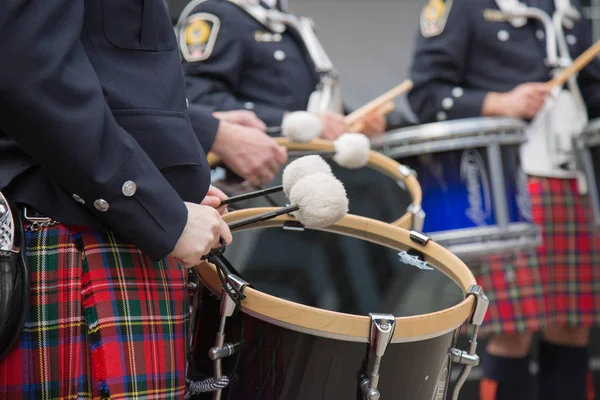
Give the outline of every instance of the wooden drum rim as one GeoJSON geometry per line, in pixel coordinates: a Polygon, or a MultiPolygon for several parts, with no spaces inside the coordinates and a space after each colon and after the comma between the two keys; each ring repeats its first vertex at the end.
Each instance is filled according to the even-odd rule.
{"type": "MultiPolygon", "coordinates": [[[[422,204],[422,192],[420,184],[413,174],[405,175],[401,172],[401,164],[394,160],[380,153],[371,150],[369,155],[368,166],[385,175],[398,181],[402,181],[410,194],[412,201],[412,205],[420,207],[422,204]]],[[[282,137],[274,138],[278,144],[285,147],[291,151],[335,151],[333,142],[328,140],[316,139],[310,142],[303,143],[291,142],[288,138],[282,137]]],[[[413,221],[414,215],[407,211],[401,218],[389,223],[402,228],[409,229],[413,226],[413,221]]],[[[221,162],[220,158],[213,153],[208,153],[207,158],[210,166],[214,167],[221,162]]]]}
{"type": "MultiPolygon", "coordinates": [[[[248,287],[244,291],[246,298],[242,301],[241,310],[259,319],[293,330],[313,335],[354,342],[369,342],[370,318],[365,316],[342,313],[304,305],[275,297],[248,287]]],[[[423,253],[425,261],[431,262],[434,266],[451,279],[466,293],[471,286],[476,284],[475,278],[467,266],[457,257],[441,246],[431,240],[424,246],[412,241],[408,230],[379,221],[354,215],[348,215],[334,225],[321,230],[338,233],[376,243],[399,250],[406,250],[410,247],[423,253]]],[[[418,341],[440,336],[457,329],[470,318],[475,304],[474,296],[466,296],[465,300],[454,306],[437,312],[407,317],[397,317],[393,343],[418,341]]],[[[213,293],[220,293],[222,285],[216,273],[215,266],[206,262],[196,267],[202,281],[213,293]]],[[[275,210],[277,208],[253,208],[234,211],[223,216],[228,223],[262,213],[275,210]]],[[[278,227],[289,221],[297,221],[292,216],[284,215],[271,220],[255,224],[246,229],[278,227]]]]}

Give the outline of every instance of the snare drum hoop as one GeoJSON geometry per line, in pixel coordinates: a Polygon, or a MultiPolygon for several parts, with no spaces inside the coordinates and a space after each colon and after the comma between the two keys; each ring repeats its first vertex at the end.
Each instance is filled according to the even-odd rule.
{"type": "Polygon", "coordinates": [[[486,147],[491,142],[496,142],[500,145],[519,145],[526,141],[526,123],[518,119],[502,117],[474,117],[447,121],[428,123],[391,131],[384,136],[371,140],[372,148],[394,157],[398,156],[403,157],[452,150],[457,150],[473,147],[486,147]],[[491,135],[497,135],[497,139],[491,140],[491,135]],[[406,146],[413,146],[412,150],[406,146]]]}
{"type": "MultiPolygon", "coordinates": [[[[355,342],[369,342],[370,317],[324,310],[300,304],[263,293],[248,286],[244,291],[246,298],[242,301],[241,309],[254,317],[285,328],[317,336],[355,342]]],[[[464,293],[476,282],[472,273],[462,261],[447,250],[431,240],[424,246],[410,240],[410,231],[379,221],[354,215],[348,215],[336,224],[320,230],[345,235],[388,246],[400,251],[410,248],[422,252],[425,261],[434,262],[438,269],[455,282],[464,293]]],[[[457,329],[471,316],[475,302],[473,296],[467,296],[461,303],[441,311],[415,316],[397,318],[392,343],[412,342],[441,336],[457,329]]],[[[201,280],[215,294],[219,294],[222,286],[213,264],[204,263],[197,267],[201,280]]],[[[262,213],[275,210],[275,208],[255,208],[234,211],[223,216],[227,223],[262,213]]],[[[249,228],[262,227],[268,228],[281,226],[286,222],[297,221],[292,216],[284,215],[271,220],[258,223],[249,228]]]]}
{"type": "Polygon", "coordinates": [[[600,145],[600,118],[596,118],[589,122],[583,131],[582,135],[586,147],[594,147],[600,145]]]}
{"type": "MultiPolygon", "coordinates": [[[[422,192],[421,187],[411,170],[405,167],[396,161],[380,153],[371,150],[367,166],[397,181],[401,181],[406,187],[411,196],[412,201],[411,206],[404,215],[390,224],[406,229],[411,229],[413,226],[414,213],[410,210],[420,210],[422,203],[422,192]]],[[[286,147],[289,151],[334,151],[335,147],[332,141],[317,139],[307,143],[300,143],[292,142],[287,138],[279,137],[275,139],[279,145],[286,147]]],[[[214,167],[221,162],[218,156],[210,152],[207,157],[210,166],[214,167]]]]}

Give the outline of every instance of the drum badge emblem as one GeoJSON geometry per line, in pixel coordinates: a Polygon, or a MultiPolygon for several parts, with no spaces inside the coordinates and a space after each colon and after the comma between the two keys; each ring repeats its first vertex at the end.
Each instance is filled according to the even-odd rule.
{"type": "Polygon", "coordinates": [[[418,268],[422,270],[432,270],[435,268],[430,267],[427,262],[420,260],[417,256],[409,254],[408,252],[404,251],[398,253],[399,259],[404,263],[418,268]]]}
{"type": "Polygon", "coordinates": [[[487,226],[486,220],[491,217],[492,209],[490,183],[484,161],[480,154],[477,150],[465,150],[462,155],[460,170],[461,179],[466,185],[469,208],[465,211],[466,215],[472,222],[478,226],[487,226]]]}
{"type": "Polygon", "coordinates": [[[434,392],[431,400],[444,400],[445,397],[449,371],[448,369],[449,357],[447,356],[444,360],[436,384],[434,388],[434,392]]]}
{"type": "Polygon", "coordinates": [[[532,208],[530,196],[528,190],[528,182],[527,175],[523,172],[521,168],[518,168],[516,172],[517,192],[517,205],[520,215],[527,221],[532,222],[532,208]]]}

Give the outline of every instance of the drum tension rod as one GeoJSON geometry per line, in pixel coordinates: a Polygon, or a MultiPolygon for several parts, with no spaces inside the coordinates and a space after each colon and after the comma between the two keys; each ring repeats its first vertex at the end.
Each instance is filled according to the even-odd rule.
{"type": "Polygon", "coordinates": [[[391,341],[395,328],[395,317],[390,314],[382,314],[370,313],[371,324],[370,337],[370,345],[371,351],[376,355],[370,377],[365,376],[360,382],[360,388],[365,396],[365,400],[378,400],[380,397],[380,392],[377,390],[379,377],[379,371],[381,360],[386,350],[388,345],[391,341]]]}
{"type": "Polygon", "coordinates": [[[414,204],[408,205],[407,211],[412,215],[412,219],[411,230],[419,232],[423,230],[426,214],[420,205],[414,204]]]}
{"type": "MultiPolygon", "coordinates": [[[[216,383],[223,378],[222,371],[222,366],[221,359],[232,355],[242,347],[242,343],[233,344],[225,343],[225,327],[227,318],[232,316],[237,306],[236,301],[230,296],[229,291],[223,287],[221,294],[221,307],[220,311],[221,317],[219,330],[216,336],[216,342],[214,347],[209,350],[209,358],[213,359],[214,371],[214,379],[216,383]]],[[[250,284],[237,276],[230,274],[225,285],[234,285],[238,292],[243,293],[244,288],[250,284]]],[[[214,393],[213,400],[219,400],[221,397],[222,389],[218,388],[214,393]]]]}
{"type": "Polygon", "coordinates": [[[453,393],[452,400],[457,400],[460,391],[470,372],[473,367],[478,365],[480,360],[478,355],[476,354],[478,334],[486,314],[489,304],[489,300],[483,291],[482,287],[478,285],[472,285],[467,292],[467,296],[471,295],[475,297],[475,306],[471,317],[468,324],[473,328],[470,336],[468,352],[454,348],[450,349],[450,353],[452,362],[463,365],[462,370],[457,380],[453,393]]]}

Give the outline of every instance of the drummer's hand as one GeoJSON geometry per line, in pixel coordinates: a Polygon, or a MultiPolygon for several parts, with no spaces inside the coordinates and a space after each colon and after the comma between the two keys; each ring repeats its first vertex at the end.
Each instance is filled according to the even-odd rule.
{"type": "Polygon", "coordinates": [[[519,85],[510,92],[500,93],[490,92],[485,98],[482,109],[482,115],[487,116],[504,116],[516,118],[532,119],[544,105],[546,98],[551,92],[551,88],[545,83],[532,82],[519,85]]]}
{"type": "Polygon", "coordinates": [[[201,263],[201,258],[210,252],[210,250],[219,246],[219,240],[221,236],[228,244],[232,242],[232,236],[229,227],[214,208],[185,202],[188,212],[187,221],[183,231],[174,249],[170,255],[176,259],[185,267],[192,267],[201,263]]]}
{"type": "Polygon", "coordinates": [[[216,187],[211,185],[210,186],[208,192],[206,196],[200,204],[207,206],[217,209],[220,215],[224,215],[228,211],[226,206],[220,206],[222,201],[228,198],[226,194],[216,187]]]}
{"type": "Polygon", "coordinates": [[[277,144],[273,138],[256,129],[221,121],[213,146],[211,151],[221,158],[225,165],[250,183],[258,187],[273,180],[274,176],[287,161],[287,149],[277,144]]]}
{"type": "Polygon", "coordinates": [[[262,131],[266,131],[267,126],[263,121],[259,119],[253,111],[247,110],[235,110],[231,111],[214,112],[213,116],[218,119],[224,121],[240,125],[254,128],[262,131]]]}
{"type": "Polygon", "coordinates": [[[328,140],[334,140],[344,133],[349,131],[349,128],[346,124],[344,118],[341,114],[338,114],[330,112],[323,112],[314,114],[320,119],[321,125],[321,138],[328,140]]]}
{"type": "Polygon", "coordinates": [[[362,128],[360,133],[362,133],[371,138],[381,135],[386,131],[387,127],[387,122],[385,117],[377,110],[375,110],[364,117],[359,124],[362,128]]]}

